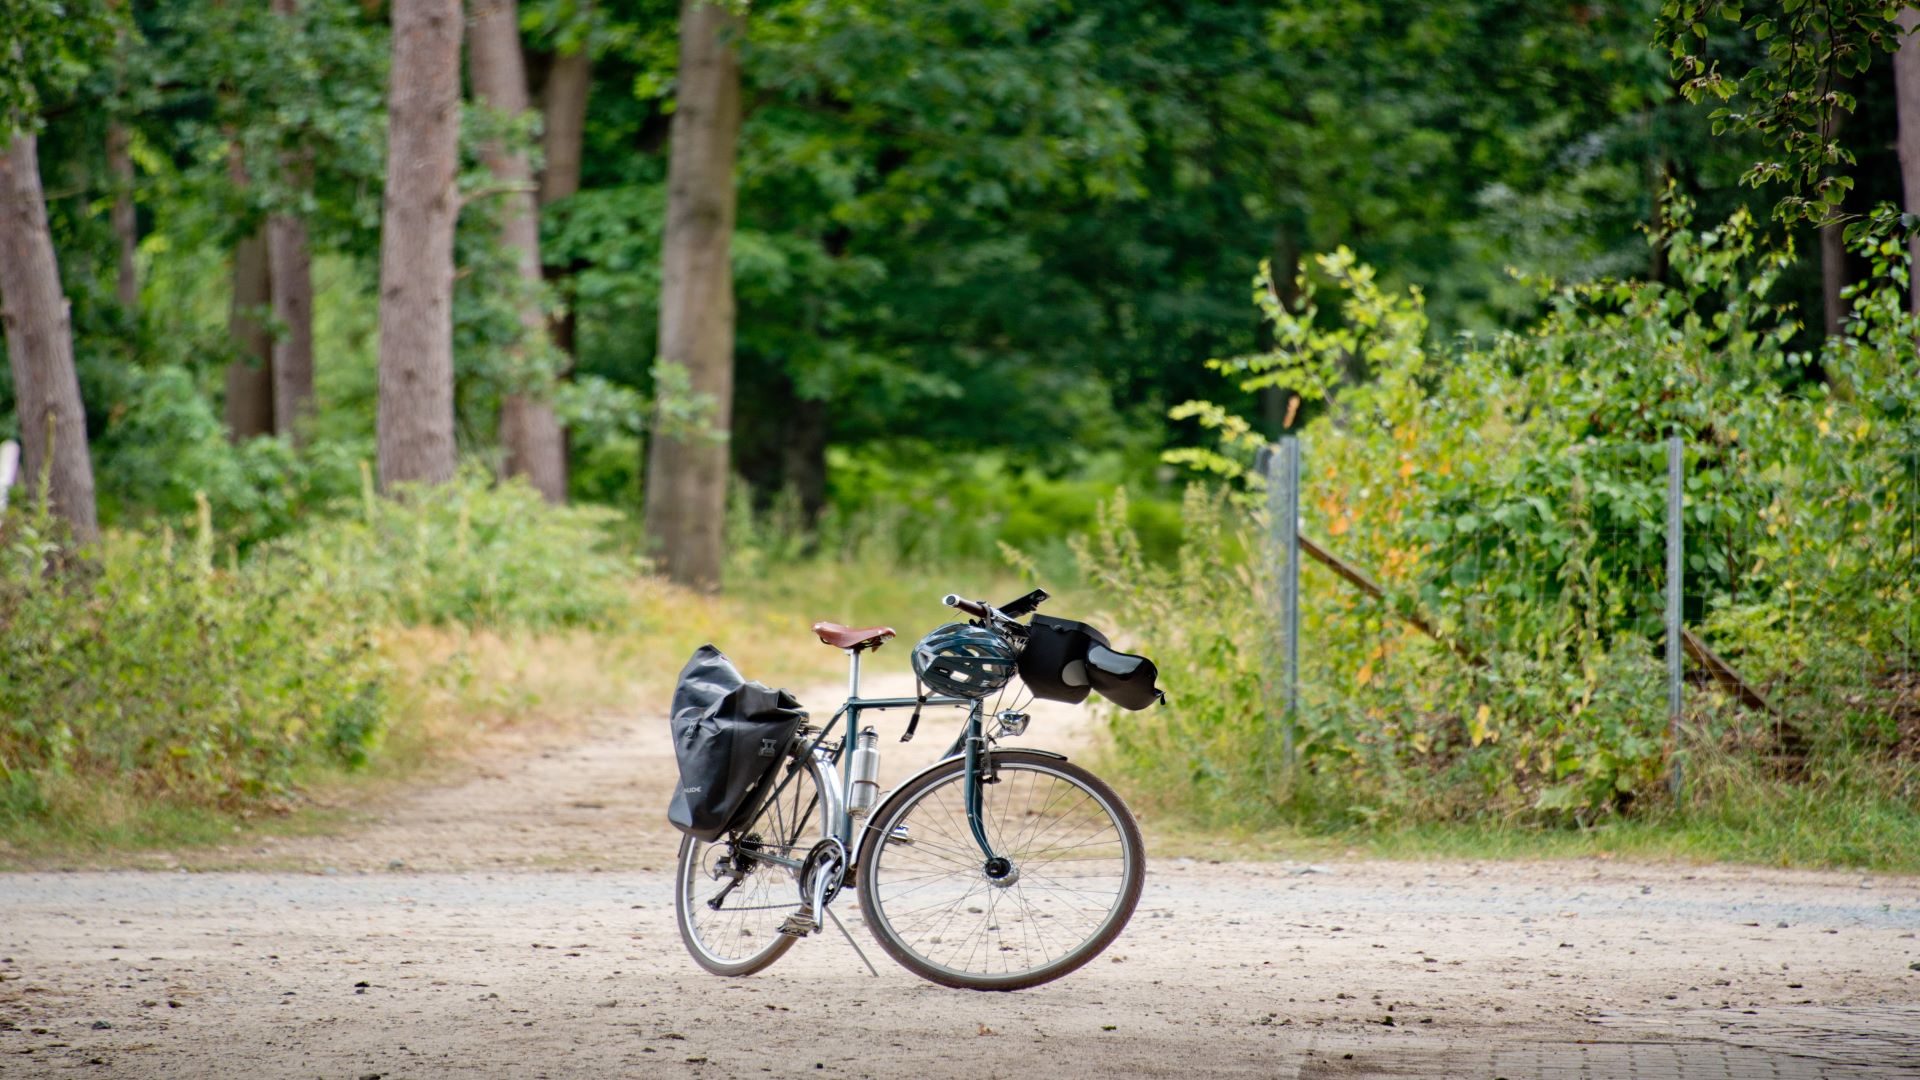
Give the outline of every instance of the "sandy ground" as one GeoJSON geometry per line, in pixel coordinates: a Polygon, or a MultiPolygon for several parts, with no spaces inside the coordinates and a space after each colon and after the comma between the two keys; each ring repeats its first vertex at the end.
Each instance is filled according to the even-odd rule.
{"type": "MultiPolygon", "coordinates": [[[[866,936],[849,895],[837,906],[880,971],[875,978],[838,934],[811,938],[766,973],[742,981],[708,977],[685,955],[673,922],[670,868],[677,837],[662,819],[673,759],[658,715],[592,724],[570,742],[497,744],[459,780],[369,806],[338,834],[184,856],[186,870],[0,874],[0,1077],[716,1077],[1495,1077],[1920,1076],[1920,879],[1611,863],[1218,863],[1157,859],[1134,922],[1106,955],[1073,976],[1034,991],[997,996],[939,989],[890,964],[866,936]]],[[[890,780],[946,746],[954,721],[930,716],[910,747],[884,741],[890,780]]],[[[1045,712],[1023,743],[1064,749],[1083,737],[1070,711],[1045,712]]]]}

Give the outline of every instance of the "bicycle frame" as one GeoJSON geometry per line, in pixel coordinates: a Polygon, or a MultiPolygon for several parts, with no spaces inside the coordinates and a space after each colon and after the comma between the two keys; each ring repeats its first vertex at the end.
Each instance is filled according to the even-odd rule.
{"type": "Polygon", "coordinates": [[[851,750],[862,713],[931,706],[968,708],[965,726],[941,761],[966,753],[966,806],[969,828],[984,860],[996,858],[980,820],[981,798],[980,794],[982,755],[987,743],[984,731],[984,704],[981,700],[942,695],[887,698],[861,698],[859,691],[861,660],[860,650],[850,650],[848,697],[812,741],[809,761],[803,763],[812,771],[820,798],[821,834],[839,840],[851,864],[857,861],[865,829],[856,830],[847,809],[853,783],[851,750]],[[826,739],[844,718],[847,731],[832,749],[827,748],[826,739]]]}

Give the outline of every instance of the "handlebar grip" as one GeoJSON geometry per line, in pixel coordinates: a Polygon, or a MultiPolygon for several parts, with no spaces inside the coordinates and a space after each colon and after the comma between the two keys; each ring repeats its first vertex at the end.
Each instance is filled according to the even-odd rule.
{"type": "Polygon", "coordinates": [[[980,602],[965,599],[955,594],[947,594],[942,601],[947,606],[953,607],[977,618],[987,618],[989,614],[988,608],[980,602]]]}

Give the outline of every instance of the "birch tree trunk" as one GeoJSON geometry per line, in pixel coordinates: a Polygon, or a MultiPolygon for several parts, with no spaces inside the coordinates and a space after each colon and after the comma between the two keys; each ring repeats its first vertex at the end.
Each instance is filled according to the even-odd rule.
{"type": "Polygon", "coordinates": [[[238,356],[227,367],[225,379],[225,417],[230,439],[236,443],[274,432],[273,379],[271,370],[272,336],[265,315],[272,301],[265,229],[243,237],[235,246],[232,273],[232,294],[229,318],[229,339],[238,356]]]}
{"type": "Polygon", "coordinates": [[[51,512],[66,521],[77,541],[88,544],[99,539],[94,486],[82,403],[75,370],[68,304],[63,292],[48,225],[34,135],[19,135],[0,156],[0,313],[14,385],[22,454],[22,483],[33,498],[44,488],[51,512]]]}
{"type": "Polygon", "coordinates": [[[452,349],[453,239],[458,207],[456,184],[460,94],[460,48],[464,24],[458,0],[394,0],[389,106],[388,162],[381,244],[380,325],[377,437],[380,481],[384,490],[409,482],[445,483],[456,471],[452,349]]]}
{"type": "MultiPolygon", "coordinates": [[[[1920,214],[1920,38],[1913,33],[1920,24],[1920,9],[1909,7],[1900,12],[1897,19],[1902,35],[1894,60],[1897,119],[1897,149],[1903,184],[1903,211],[1920,214]]],[[[1920,232],[1909,239],[1910,266],[1920,269],[1920,232]]],[[[1920,279],[1911,283],[1910,296],[1911,310],[1920,315],[1920,279]]]]}
{"type": "Polygon", "coordinates": [[[733,45],[744,21],[723,3],[681,0],[679,90],[671,130],[667,215],[663,243],[658,364],[685,368],[692,391],[711,400],[713,408],[705,422],[676,429],[664,426],[671,406],[658,407],[652,431],[645,496],[645,523],[666,574],[673,580],[704,589],[717,589],[721,576],[733,381],[734,308],[729,251],[736,204],[734,165],[741,113],[739,64],[733,45]]]}
{"type": "MultiPolygon", "coordinates": [[[[522,353],[544,348],[547,321],[536,299],[543,281],[532,170],[525,154],[495,141],[481,149],[490,172],[506,191],[500,198],[501,244],[512,252],[527,296],[521,305],[522,353]]],[[[520,117],[528,112],[530,103],[515,0],[474,0],[469,55],[470,78],[476,95],[488,107],[507,116],[520,117]]],[[[538,390],[507,394],[501,403],[500,436],[506,455],[506,474],[525,476],[550,504],[565,502],[567,483],[564,439],[548,395],[538,390]]]]}

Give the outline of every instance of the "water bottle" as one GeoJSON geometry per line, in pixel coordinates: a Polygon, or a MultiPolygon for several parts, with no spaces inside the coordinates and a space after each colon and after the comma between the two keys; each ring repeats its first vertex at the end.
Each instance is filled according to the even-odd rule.
{"type": "Polygon", "coordinates": [[[852,784],[849,796],[848,814],[853,817],[864,817],[874,809],[879,797],[877,778],[879,759],[876,730],[870,727],[857,733],[851,765],[852,784]]]}

